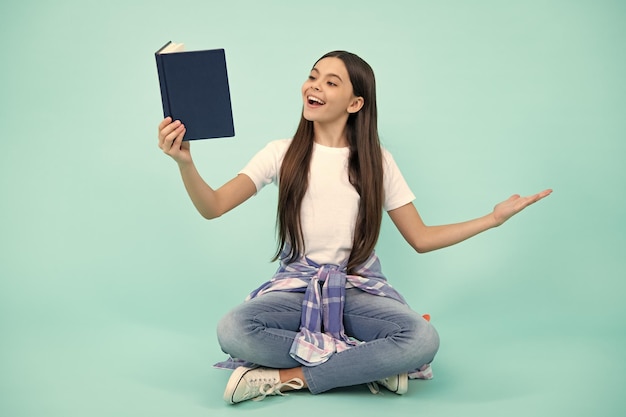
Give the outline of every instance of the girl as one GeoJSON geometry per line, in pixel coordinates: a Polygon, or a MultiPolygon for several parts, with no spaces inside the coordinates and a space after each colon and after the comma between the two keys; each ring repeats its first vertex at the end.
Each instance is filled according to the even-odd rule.
{"type": "Polygon", "coordinates": [[[224,395],[226,401],[233,404],[250,399],[259,399],[287,390],[307,388],[313,395],[338,387],[377,382],[399,395],[407,391],[407,372],[421,368],[433,360],[439,345],[438,335],[430,323],[407,306],[403,298],[386,281],[374,252],[384,209],[408,243],[419,253],[450,246],[503,223],[521,210],[550,194],[550,189],[528,197],[516,195],[497,205],[491,213],[468,222],[439,226],[425,226],[412,202],[414,197],[390,154],[380,144],[377,129],[377,111],[374,73],[369,65],[355,54],[336,50],[325,55],[315,63],[302,87],[303,113],[293,139],[271,142],[253,158],[237,176],[218,189],[213,189],[202,180],[193,163],[189,142],[183,140],[186,128],[181,121],[166,118],[159,125],[159,148],[177,162],[186,189],[197,210],[207,219],[216,218],[241,204],[271,182],[278,183],[278,248],[275,260],[280,259],[280,266],[274,277],[251,294],[245,302],[228,313],[218,324],[218,337],[221,349],[232,357],[257,365],[237,367],[229,379],[224,395]]]}

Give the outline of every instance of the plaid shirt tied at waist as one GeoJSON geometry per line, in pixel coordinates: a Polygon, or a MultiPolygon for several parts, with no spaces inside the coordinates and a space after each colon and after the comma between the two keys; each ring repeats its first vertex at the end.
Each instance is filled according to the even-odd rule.
{"type": "Polygon", "coordinates": [[[306,366],[314,366],[326,362],[333,353],[345,350],[362,342],[347,336],[344,331],[343,316],[346,288],[356,288],[374,295],[389,297],[406,304],[404,299],[387,281],[381,270],[380,260],[373,252],[368,259],[352,274],[347,274],[347,261],[340,265],[319,265],[305,257],[296,262],[287,264],[282,256],[280,267],[270,281],[266,282],[250,294],[245,300],[251,299],[272,291],[304,292],[301,317],[300,329],[290,349],[290,355],[296,360],[306,366]]]}

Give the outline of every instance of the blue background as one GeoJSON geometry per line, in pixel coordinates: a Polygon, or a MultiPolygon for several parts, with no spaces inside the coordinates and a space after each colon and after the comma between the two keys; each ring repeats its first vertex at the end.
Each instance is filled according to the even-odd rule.
{"type": "Polygon", "coordinates": [[[622,416],[626,411],[624,388],[626,331],[625,287],[626,135],[626,5],[620,1],[292,1],[27,1],[1,3],[2,62],[0,77],[0,416],[228,416],[246,410],[262,415],[297,412],[307,417],[331,410],[374,416],[394,412],[449,416],[622,416]],[[435,380],[411,382],[407,396],[372,396],[364,386],[313,396],[303,393],[230,407],[220,399],[229,373],[210,366],[223,358],[213,332],[218,318],[272,274],[276,188],[271,186],[232,213],[208,223],[196,213],[184,191],[175,164],[157,148],[156,127],[162,116],[154,52],[167,41],[185,42],[187,49],[226,48],[237,138],[195,142],[192,147],[199,171],[215,187],[230,179],[267,141],[292,136],[301,112],[300,87],[314,61],[328,50],[347,49],[367,59],[377,74],[381,140],[394,156],[417,197],[416,206],[428,224],[456,222],[483,215],[512,193],[530,194],[551,186],[555,193],[503,226],[456,246],[426,255],[416,255],[386,218],[378,249],[386,274],[417,311],[431,313],[443,343],[434,365],[435,380]]]}

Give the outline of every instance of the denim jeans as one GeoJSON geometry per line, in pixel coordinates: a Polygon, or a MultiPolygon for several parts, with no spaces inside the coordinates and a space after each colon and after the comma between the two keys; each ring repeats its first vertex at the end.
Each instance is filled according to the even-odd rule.
{"type": "MultiPolygon", "coordinates": [[[[371,382],[418,368],[432,361],[439,347],[439,337],[433,326],[406,305],[390,298],[369,294],[357,289],[346,289],[344,313],[344,325],[346,334],[366,343],[332,355],[326,362],[315,366],[302,368],[309,389],[314,395],[337,387],[356,385],[371,382]]],[[[219,343],[223,351],[231,356],[271,368],[285,369],[303,366],[288,354],[300,326],[300,316],[303,293],[271,292],[246,302],[233,309],[219,322],[217,330],[219,343]]]]}

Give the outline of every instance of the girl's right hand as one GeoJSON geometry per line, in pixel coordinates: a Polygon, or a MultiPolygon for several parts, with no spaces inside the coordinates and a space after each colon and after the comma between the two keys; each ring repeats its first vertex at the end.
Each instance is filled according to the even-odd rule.
{"type": "Polygon", "coordinates": [[[159,138],[158,146],[163,152],[173,158],[179,165],[184,164],[191,163],[190,145],[188,141],[183,141],[184,135],[186,131],[185,127],[179,120],[173,121],[171,117],[167,117],[158,125],[158,140],[159,138]]]}

